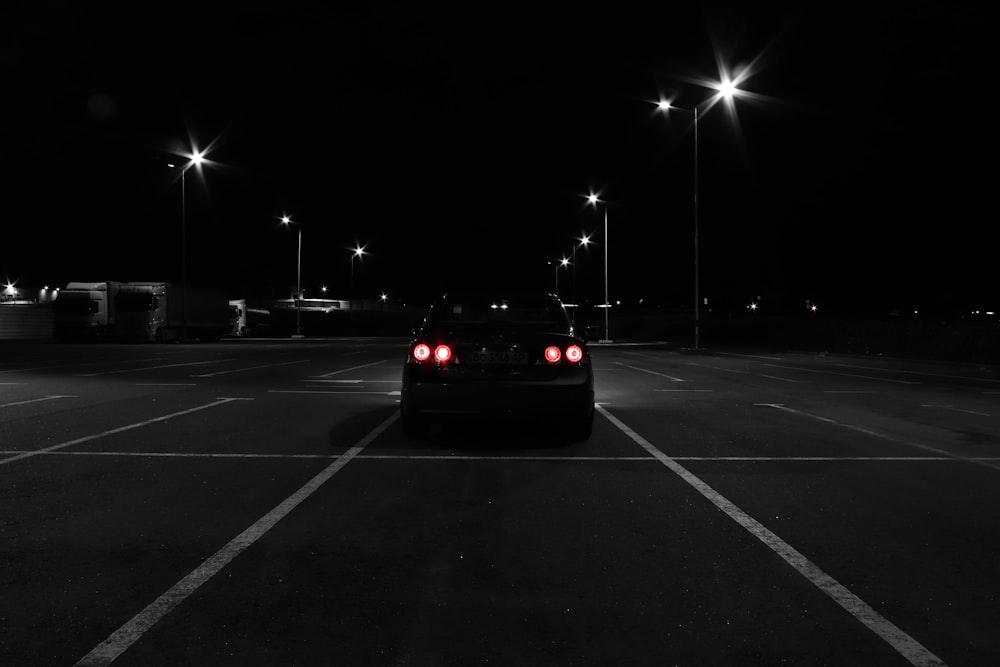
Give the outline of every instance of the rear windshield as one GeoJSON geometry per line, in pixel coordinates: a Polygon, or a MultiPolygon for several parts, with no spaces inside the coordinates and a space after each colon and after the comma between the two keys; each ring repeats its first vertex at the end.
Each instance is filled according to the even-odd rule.
{"type": "Polygon", "coordinates": [[[568,329],[570,325],[566,311],[560,302],[553,299],[535,297],[509,298],[466,297],[454,299],[445,299],[435,303],[428,315],[428,322],[435,325],[448,324],[508,323],[522,325],[535,325],[547,328],[568,329]]]}

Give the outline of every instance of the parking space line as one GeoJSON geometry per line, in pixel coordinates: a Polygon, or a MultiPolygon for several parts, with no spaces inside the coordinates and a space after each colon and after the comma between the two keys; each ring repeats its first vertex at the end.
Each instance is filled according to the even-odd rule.
{"type": "Polygon", "coordinates": [[[45,448],[30,451],[0,460],[1,465],[32,457],[41,454],[51,452],[71,446],[144,426],[231,402],[242,400],[254,400],[247,398],[220,398],[214,402],[136,423],[124,426],[50,446],[45,448]]]}
{"type": "Polygon", "coordinates": [[[667,378],[675,382],[683,382],[686,380],[655,371],[638,367],[633,366],[619,362],[616,362],[617,365],[634,370],[651,374],[667,378]]]}
{"type": "Polygon", "coordinates": [[[360,394],[391,396],[401,395],[399,391],[391,391],[387,392],[379,391],[370,391],[334,390],[272,390],[267,393],[290,394],[333,394],[337,395],[360,394]]]}
{"type": "Polygon", "coordinates": [[[0,408],[10,407],[32,403],[59,399],[64,398],[76,398],[79,396],[73,395],[51,395],[40,398],[31,399],[4,404],[0,404],[0,408]]]}
{"type": "Polygon", "coordinates": [[[105,375],[147,371],[148,370],[159,370],[159,369],[220,363],[227,361],[231,361],[231,359],[216,360],[170,364],[138,368],[124,369],[83,374],[75,374],[74,377],[93,377],[105,375]]]}
{"type": "Polygon", "coordinates": [[[223,547],[117,630],[76,663],[78,667],[108,665],[139,639],[161,619],[267,532],[278,522],[316,491],[362,451],[399,417],[399,411],[394,411],[390,416],[303,486],[223,547]]]}
{"type": "Polygon", "coordinates": [[[374,362],[353,367],[334,371],[321,375],[312,377],[316,378],[325,378],[330,376],[339,374],[355,370],[385,363],[385,360],[379,360],[381,361],[374,362]]]}
{"type": "Polygon", "coordinates": [[[768,407],[833,425],[874,437],[923,450],[944,456],[996,469],[1000,469],[996,466],[982,460],[959,455],[940,448],[927,445],[855,425],[837,421],[831,418],[791,408],[779,403],[756,403],[754,407],[768,407]]]}
{"type": "Polygon", "coordinates": [[[915,639],[900,629],[773,532],[747,514],[709,485],[646,440],[603,407],[598,406],[598,411],[621,431],[697,491],[734,521],[787,562],[794,569],[891,646],[912,664],[925,666],[946,664],[932,653],[915,639]]]}
{"type": "MultiPolygon", "coordinates": [[[[750,462],[754,463],[769,462],[779,463],[792,462],[798,463],[885,462],[912,462],[916,463],[937,462],[959,463],[959,459],[947,456],[720,456],[673,456],[672,460],[691,462],[750,462]]],[[[69,451],[61,450],[37,454],[42,456],[91,457],[229,459],[336,459],[340,454],[326,454],[174,452],[98,451],[69,451]]],[[[647,456],[577,456],[485,455],[454,455],[364,454],[356,457],[360,460],[413,461],[426,460],[430,461],[461,460],[476,461],[480,460],[530,462],[535,461],[558,462],[584,461],[589,462],[602,461],[615,462],[619,461],[652,462],[658,463],[657,459],[647,456]]],[[[31,452],[31,450],[0,450],[0,455],[14,455],[31,452]]],[[[972,457],[978,461],[1000,461],[1000,457],[972,457]]]]}
{"type": "Polygon", "coordinates": [[[312,360],[295,360],[297,361],[285,362],[233,369],[204,374],[193,374],[189,377],[198,378],[208,378],[221,375],[273,367],[291,365],[303,363],[307,363],[312,360]]]}

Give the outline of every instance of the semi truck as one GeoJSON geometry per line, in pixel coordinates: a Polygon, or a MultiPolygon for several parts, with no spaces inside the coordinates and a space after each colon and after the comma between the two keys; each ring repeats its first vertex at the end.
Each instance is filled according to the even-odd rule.
{"type": "Polygon", "coordinates": [[[106,339],[112,337],[116,321],[114,303],[119,289],[123,282],[105,281],[101,282],[70,282],[59,291],[53,302],[53,327],[55,337],[60,340],[75,340],[106,339]]]}
{"type": "Polygon", "coordinates": [[[114,334],[117,339],[153,342],[163,342],[184,339],[197,339],[201,341],[215,341],[231,331],[228,293],[222,289],[207,286],[183,285],[167,282],[129,282],[119,286],[114,303],[116,318],[114,334]]]}

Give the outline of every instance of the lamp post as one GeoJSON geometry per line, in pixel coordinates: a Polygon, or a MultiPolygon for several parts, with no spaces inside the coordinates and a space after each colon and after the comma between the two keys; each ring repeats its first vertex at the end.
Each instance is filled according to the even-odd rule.
{"type": "MultiPolygon", "coordinates": [[[[301,289],[301,262],[302,240],[302,228],[300,223],[298,226],[297,276],[295,300],[296,320],[296,329],[295,338],[301,338],[300,315],[301,289]]],[[[280,220],[286,227],[293,223],[289,216],[283,215],[280,220]]]]}
{"type": "Polygon", "coordinates": [[[559,260],[555,262],[550,261],[546,263],[550,265],[555,265],[555,293],[558,298],[559,292],[558,283],[559,273],[559,269],[568,266],[570,263],[570,259],[564,257],[559,260]]]}
{"type": "Polygon", "coordinates": [[[588,247],[590,242],[590,235],[583,234],[581,237],[573,239],[578,242],[574,244],[573,249],[572,263],[573,265],[573,288],[572,299],[574,306],[574,315],[573,319],[575,325],[575,313],[578,306],[577,299],[577,260],[576,255],[577,249],[581,246],[588,247]]]}
{"type": "Polygon", "coordinates": [[[355,248],[350,249],[352,253],[351,258],[351,275],[350,286],[352,294],[351,296],[354,297],[354,262],[355,258],[361,258],[365,253],[363,246],[356,244],[355,248]]]}
{"type": "MultiPolygon", "coordinates": [[[[699,235],[699,168],[698,123],[701,104],[689,108],[677,107],[669,100],[661,99],[657,104],[658,109],[664,112],[675,110],[684,112],[693,115],[694,148],[694,176],[693,193],[694,215],[694,350],[700,349],[700,304],[699,235]]],[[[733,81],[725,79],[714,87],[717,91],[716,95],[702,103],[710,108],[720,100],[726,100],[730,105],[733,98],[739,91],[733,81]]]]}
{"type": "MultiPolygon", "coordinates": [[[[205,151],[196,151],[189,156],[189,162],[181,168],[181,282],[182,286],[181,295],[181,340],[186,340],[187,336],[186,301],[187,284],[186,259],[186,173],[192,166],[200,168],[205,160],[205,151]]],[[[170,168],[175,166],[171,163],[167,163],[170,168]]]]}
{"type": "MultiPolygon", "coordinates": [[[[601,307],[604,309],[605,333],[604,339],[600,342],[610,342],[609,327],[609,313],[610,305],[608,287],[608,248],[609,244],[608,235],[608,216],[607,209],[605,206],[604,217],[604,293],[605,297],[604,302],[601,307]]],[[[590,193],[587,197],[587,201],[596,208],[601,201],[595,193],[590,193]]]]}

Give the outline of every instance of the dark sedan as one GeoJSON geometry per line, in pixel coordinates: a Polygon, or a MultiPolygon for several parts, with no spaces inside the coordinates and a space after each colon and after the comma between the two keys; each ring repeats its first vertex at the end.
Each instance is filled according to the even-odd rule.
{"type": "Polygon", "coordinates": [[[401,416],[404,429],[410,435],[422,435],[429,420],[464,415],[480,418],[489,425],[498,417],[534,417],[556,428],[560,435],[572,441],[590,438],[594,418],[594,373],[586,342],[575,332],[562,302],[552,294],[449,293],[435,300],[410,343],[403,370],[401,400],[401,416]]]}

